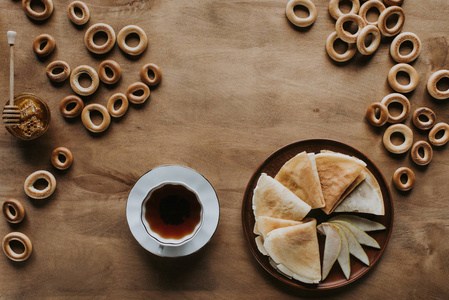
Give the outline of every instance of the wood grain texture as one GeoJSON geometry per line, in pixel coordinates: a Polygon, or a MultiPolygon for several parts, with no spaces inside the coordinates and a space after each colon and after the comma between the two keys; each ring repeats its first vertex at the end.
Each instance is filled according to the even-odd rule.
{"type": "MultiPolygon", "coordinates": [[[[391,187],[396,211],[393,232],[388,246],[377,266],[366,277],[332,296],[336,299],[372,299],[383,296],[398,299],[445,299],[449,293],[446,279],[449,269],[449,235],[448,201],[449,145],[436,149],[433,161],[425,169],[415,166],[408,155],[392,156],[384,148],[381,141],[383,129],[372,128],[364,119],[365,110],[371,102],[379,101],[391,91],[386,80],[389,69],[395,64],[389,55],[390,39],[384,39],[378,51],[371,57],[356,56],[346,64],[334,64],[325,53],[324,44],[335,25],[327,10],[327,1],[315,1],[319,17],[311,28],[298,30],[285,19],[285,0],[237,1],[194,0],[188,1],[88,0],[92,18],[85,27],[73,26],[66,13],[68,0],[55,1],[54,14],[46,22],[34,22],[26,16],[19,0],[0,1],[0,94],[5,104],[8,100],[9,70],[7,30],[18,31],[15,47],[15,92],[32,92],[47,100],[52,111],[52,123],[47,133],[36,141],[20,142],[0,127],[0,199],[17,198],[25,205],[27,217],[20,225],[12,226],[0,219],[0,236],[17,229],[32,238],[34,251],[28,261],[17,264],[0,255],[0,297],[7,299],[42,298],[119,298],[256,299],[296,298],[302,294],[277,282],[258,265],[248,248],[242,231],[241,208],[245,187],[255,169],[276,149],[298,140],[314,138],[330,138],[349,144],[369,156],[389,181],[397,167],[409,165],[417,174],[417,184],[411,192],[401,194],[391,187]],[[220,202],[221,212],[218,230],[208,245],[195,255],[179,259],[162,259],[148,253],[135,241],[128,228],[125,215],[126,198],[137,179],[151,168],[166,164],[179,164],[195,169],[205,176],[216,189],[220,202]],[[128,85],[139,80],[139,68],[150,61],[161,67],[163,80],[144,105],[131,105],[123,119],[115,120],[104,134],[94,135],[85,130],[80,120],[66,121],[58,111],[59,100],[72,93],[69,83],[51,84],[45,75],[45,66],[53,60],[66,60],[72,68],[85,63],[97,69],[102,59],[115,59],[122,67],[123,78],[111,88],[101,84],[96,94],[84,99],[88,103],[106,103],[111,94],[125,91],[128,85]],[[139,58],[126,57],[117,46],[107,55],[91,55],[83,44],[84,32],[91,24],[107,22],[117,32],[125,26],[132,24],[142,27],[148,35],[149,47],[139,58]],[[28,175],[39,168],[55,173],[58,184],[56,191],[49,199],[36,201],[27,198],[23,191],[23,182],[28,175]],[[38,60],[32,49],[32,42],[41,32],[50,34],[56,39],[56,49],[50,57],[38,60]],[[74,155],[74,163],[68,171],[58,171],[50,165],[51,151],[60,146],[68,147],[74,155]]],[[[413,109],[426,105],[436,112],[438,121],[449,122],[449,101],[437,102],[428,95],[425,86],[428,77],[438,69],[449,68],[449,5],[446,0],[406,0],[403,6],[406,13],[405,31],[415,32],[423,42],[422,54],[413,64],[420,76],[418,88],[408,95],[413,109]]],[[[415,140],[426,139],[425,133],[414,129],[415,140]]],[[[412,126],[410,116],[404,123],[412,126]]]]}

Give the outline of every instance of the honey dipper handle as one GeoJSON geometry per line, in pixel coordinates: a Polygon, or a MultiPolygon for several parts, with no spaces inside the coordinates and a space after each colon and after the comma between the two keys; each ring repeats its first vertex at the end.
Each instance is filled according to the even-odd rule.
{"type": "Polygon", "coordinates": [[[15,38],[17,34],[15,31],[8,31],[7,34],[8,42],[10,46],[10,100],[9,104],[14,106],[14,48],[15,38]]]}

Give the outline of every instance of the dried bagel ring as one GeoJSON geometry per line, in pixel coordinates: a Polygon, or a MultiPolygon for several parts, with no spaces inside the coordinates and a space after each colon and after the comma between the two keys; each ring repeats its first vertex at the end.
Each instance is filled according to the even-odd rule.
{"type": "Polygon", "coordinates": [[[2,245],[3,250],[6,256],[10,259],[17,262],[22,261],[26,261],[24,260],[28,259],[32,252],[32,245],[31,241],[25,234],[18,232],[11,232],[4,237],[2,245]],[[11,247],[10,242],[12,241],[16,241],[22,244],[24,249],[25,250],[21,253],[16,253],[11,247]]]}
{"type": "Polygon", "coordinates": [[[357,52],[357,48],[355,43],[347,43],[342,41],[342,42],[347,44],[347,48],[345,52],[340,54],[335,50],[334,46],[336,41],[339,39],[341,40],[338,36],[336,32],[332,32],[328,37],[326,41],[326,50],[328,54],[334,61],[339,62],[345,62],[351,59],[356,53],[357,52]]]}
{"type": "Polygon", "coordinates": [[[42,170],[39,170],[29,175],[26,179],[24,183],[24,190],[27,195],[31,198],[36,199],[44,199],[52,195],[56,188],[56,180],[54,176],[50,172],[42,170]],[[33,186],[39,179],[43,179],[47,182],[47,186],[43,189],[38,189],[33,186]]]}
{"type": "Polygon", "coordinates": [[[379,127],[385,125],[387,122],[389,117],[389,113],[387,107],[383,104],[379,102],[375,102],[375,103],[370,104],[366,112],[366,119],[373,125],[379,127]],[[377,111],[379,112],[379,117],[375,116],[377,111]]]}
{"type": "Polygon", "coordinates": [[[390,55],[396,62],[401,63],[409,63],[415,60],[419,55],[421,51],[421,42],[419,38],[416,34],[409,32],[403,32],[396,36],[392,42],[390,48],[390,55]],[[407,41],[412,43],[413,47],[412,51],[405,55],[400,54],[400,48],[402,44],[407,41]]]}
{"type": "Polygon", "coordinates": [[[381,103],[385,105],[387,107],[388,113],[388,122],[391,123],[399,123],[405,120],[408,116],[410,112],[410,103],[408,99],[404,95],[397,93],[393,93],[384,97],[381,101],[381,103]],[[401,113],[397,116],[392,116],[389,110],[389,106],[393,103],[397,103],[400,104],[402,108],[401,113]]]}
{"type": "Polygon", "coordinates": [[[286,15],[289,21],[294,25],[298,27],[307,27],[313,24],[315,21],[317,17],[317,11],[316,7],[312,1],[310,0],[291,0],[287,3],[286,10],[286,15]],[[309,14],[306,18],[299,17],[296,15],[294,10],[296,6],[301,6],[307,9],[309,14]]]}
{"type": "Polygon", "coordinates": [[[106,84],[114,84],[118,82],[120,80],[122,73],[120,65],[117,62],[113,60],[106,60],[101,62],[99,66],[98,73],[100,80],[106,84]],[[113,75],[109,76],[107,70],[109,70],[112,74],[113,75]]]}
{"type": "Polygon", "coordinates": [[[411,157],[414,162],[418,165],[423,166],[429,164],[433,157],[433,150],[430,144],[425,141],[418,141],[412,146],[411,151],[411,157]],[[420,151],[421,148],[423,152],[423,156],[421,156],[420,151]]]}
{"type": "MultiPolygon", "coordinates": [[[[346,15],[340,10],[339,6],[340,2],[344,1],[342,0],[331,0],[329,3],[329,12],[333,18],[337,20],[338,19],[343,15],[346,15]]],[[[351,9],[349,13],[352,14],[356,14],[359,12],[360,6],[360,1],[358,0],[350,0],[350,1],[352,5],[351,9]]]]}
{"type": "Polygon", "coordinates": [[[54,149],[51,155],[51,162],[54,167],[60,170],[65,170],[69,168],[72,165],[73,161],[73,156],[71,152],[68,148],[64,147],[59,147],[55,149],[54,149]]]}
{"type": "Polygon", "coordinates": [[[337,33],[341,40],[342,40],[348,43],[356,43],[357,39],[358,36],[360,32],[366,25],[365,21],[359,16],[355,14],[346,14],[342,16],[336,21],[336,23],[335,28],[337,33]],[[355,33],[354,34],[344,29],[344,24],[347,22],[354,22],[357,24],[358,28],[357,32],[355,33]]]}
{"type": "Polygon", "coordinates": [[[403,4],[403,0],[384,0],[385,4],[386,4],[390,6],[399,6],[403,4]]]}
{"type": "Polygon", "coordinates": [[[415,183],[415,176],[414,172],[410,169],[406,167],[400,167],[394,172],[393,177],[393,182],[396,188],[401,191],[408,191],[413,188],[413,187],[415,183]],[[402,182],[401,176],[402,177],[404,177],[405,181],[406,182],[402,182]]]}
{"type": "Polygon", "coordinates": [[[441,122],[439,123],[438,123],[430,130],[429,135],[429,140],[432,145],[437,146],[442,146],[446,144],[449,140],[449,126],[447,123],[441,122]],[[437,138],[437,136],[441,131],[443,132],[441,136],[442,137],[437,138]]]}
{"type": "Polygon", "coordinates": [[[80,65],[73,70],[70,79],[70,83],[73,91],[79,95],[83,96],[87,96],[93,94],[97,89],[99,85],[99,77],[96,71],[92,67],[85,65],[80,65]],[[91,83],[89,87],[82,87],[79,81],[79,77],[83,74],[87,74],[91,79],[91,83]]]}
{"type": "Polygon", "coordinates": [[[381,1],[377,0],[369,0],[362,5],[359,10],[359,14],[364,20],[368,25],[373,25],[377,26],[378,22],[378,19],[373,22],[370,22],[367,18],[368,11],[373,8],[377,9],[379,12],[379,14],[383,12],[386,8],[384,4],[381,1]]]}
{"type": "Polygon", "coordinates": [[[126,113],[128,109],[129,103],[128,99],[126,95],[122,93],[117,93],[112,95],[109,99],[107,103],[107,109],[109,113],[112,117],[118,118],[122,116],[126,113]],[[117,109],[116,106],[117,103],[119,103],[119,107],[117,109]]]}
{"type": "Polygon", "coordinates": [[[91,26],[86,32],[84,38],[85,45],[88,50],[93,53],[98,54],[103,54],[109,52],[114,46],[116,41],[116,37],[115,32],[112,27],[104,23],[98,23],[91,26]],[[107,39],[105,43],[101,45],[97,45],[94,41],[94,37],[98,32],[103,32],[107,35],[107,39]]]}
{"type": "Polygon", "coordinates": [[[390,152],[394,154],[400,154],[404,153],[409,150],[413,143],[413,133],[410,128],[403,124],[394,124],[387,128],[383,136],[383,143],[386,149],[390,152]],[[404,141],[399,145],[394,145],[391,140],[391,136],[395,133],[399,133],[404,137],[404,141]]]}
{"type": "Polygon", "coordinates": [[[363,28],[362,28],[357,37],[356,43],[357,47],[357,48],[362,55],[370,55],[374,53],[378,48],[380,44],[381,40],[381,35],[379,29],[374,25],[368,25],[363,28]],[[369,46],[366,46],[366,40],[368,36],[368,35],[372,34],[373,38],[369,46]]]}
{"type": "Polygon", "coordinates": [[[8,222],[11,223],[15,224],[19,223],[24,219],[25,215],[25,209],[21,203],[21,202],[16,199],[12,199],[5,200],[2,206],[2,210],[5,217],[8,222]]]}
{"type": "Polygon", "coordinates": [[[60,101],[59,108],[62,115],[66,118],[74,118],[80,115],[84,107],[84,103],[82,99],[79,97],[75,95],[70,95],[65,97],[60,101]],[[73,104],[76,105],[73,107],[69,107],[73,104]]]}
{"type": "Polygon", "coordinates": [[[391,6],[387,8],[380,14],[378,21],[378,25],[379,29],[384,36],[389,37],[397,35],[402,29],[405,22],[405,13],[403,9],[401,7],[397,6],[391,6]],[[387,24],[387,19],[393,15],[397,15],[398,19],[396,23],[393,27],[388,27],[387,24]]]}
{"type": "Polygon", "coordinates": [[[149,98],[150,94],[150,90],[148,86],[142,82],[136,82],[132,84],[127,88],[126,95],[129,101],[134,104],[141,104],[143,103],[149,98]],[[142,95],[136,95],[135,93],[139,92],[137,91],[142,91],[142,95]]]}
{"type": "Polygon", "coordinates": [[[430,95],[434,98],[439,100],[443,100],[449,98],[449,89],[448,89],[444,91],[439,90],[437,85],[439,81],[443,79],[444,78],[449,78],[449,70],[439,70],[431,75],[427,83],[427,89],[430,95]]]}
{"type": "Polygon", "coordinates": [[[139,55],[144,52],[147,47],[148,41],[147,36],[144,30],[139,27],[135,25],[128,25],[121,29],[117,36],[117,42],[121,50],[129,55],[135,56],[139,55]],[[126,42],[126,38],[132,34],[137,34],[139,38],[139,44],[134,47],[129,46],[126,42]]]}
{"type": "Polygon", "coordinates": [[[95,133],[99,133],[104,131],[109,127],[111,120],[111,118],[107,110],[103,105],[99,104],[89,104],[84,108],[81,116],[82,122],[86,129],[90,131],[95,133]],[[102,121],[101,123],[97,125],[92,122],[90,114],[94,110],[99,112],[102,116],[102,121]]]}
{"type": "Polygon", "coordinates": [[[47,34],[42,34],[38,36],[34,39],[33,46],[33,50],[37,56],[42,57],[44,57],[50,55],[54,50],[56,46],[56,43],[54,39],[51,35],[47,34]]]}
{"type": "Polygon", "coordinates": [[[40,12],[34,11],[31,7],[32,0],[22,0],[22,6],[25,11],[25,12],[30,18],[35,20],[40,21],[48,19],[51,15],[53,11],[54,8],[52,0],[39,0],[44,6],[44,10],[40,12]]]}
{"type": "Polygon", "coordinates": [[[68,9],[69,10],[67,10],[69,18],[74,24],[79,25],[83,25],[87,23],[89,21],[90,17],[90,12],[88,7],[84,2],[80,1],[74,1],[69,4],[68,9]],[[81,16],[78,16],[76,13],[77,8],[81,12],[81,16]]]}
{"type": "Polygon", "coordinates": [[[160,82],[162,78],[162,73],[160,68],[155,64],[149,63],[150,64],[145,64],[142,68],[141,67],[140,74],[141,81],[150,86],[154,86],[160,83],[160,82]]]}
{"type": "Polygon", "coordinates": [[[418,129],[425,130],[431,129],[435,124],[436,120],[436,115],[430,108],[424,107],[420,107],[415,110],[413,114],[412,119],[414,124],[418,129]],[[422,115],[424,117],[424,121],[422,117],[422,115]]]}
{"type": "Polygon", "coordinates": [[[388,81],[391,88],[398,92],[403,93],[407,93],[413,91],[417,86],[419,81],[419,77],[417,72],[410,64],[400,63],[393,66],[390,70],[388,74],[388,81]],[[410,80],[407,85],[400,84],[397,80],[397,74],[400,72],[404,72],[408,74],[410,80]]]}
{"type": "Polygon", "coordinates": [[[49,79],[54,82],[60,82],[64,81],[68,78],[69,78],[71,71],[69,64],[67,62],[60,60],[56,61],[54,61],[47,65],[46,70],[46,74],[49,79]]]}

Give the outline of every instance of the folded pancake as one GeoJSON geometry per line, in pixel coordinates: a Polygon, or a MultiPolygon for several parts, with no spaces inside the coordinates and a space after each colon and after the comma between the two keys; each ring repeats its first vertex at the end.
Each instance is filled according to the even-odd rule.
{"type": "Polygon", "coordinates": [[[325,206],[322,210],[327,214],[331,213],[343,199],[341,198],[344,193],[356,179],[360,174],[362,170],[366,167],[365,163],[359,159],[339,153],[324,152],[315,155],[315,157],[318,173],[324,198],[325,206]]]}
{"type": "Polygon", "coordinates": [[[254,190],[252,200],[254,213],[256,222],[259,216],[265,216],[289,220],[300,221],[308,214],[311,209],[310,205],[309,205],[295,195],[287,188],[270,176],[264,173],[262,173],[254,190]]]}
{"type": "Polygon", "coordinates": [[[282,219],[263,216],[259,216],[256,221],[254,230],[256,234],[259,234],[265,239],[268,233],[275,229],[291,226],[296,225],[304,223],[300,221],[295,221],[282,219]]]}
{"type": "Polygon", "coordinates": [[[350,212],[367,213],[377,215],[384,215],[385,211],[383,199],[381,190],[379,185],[376,179],[372,173],[366,168],[362,172],[366,177],[364,181],[358,186],[336,207],[335,212],[350,212]]]}
{"type": "Polygon", "coordinates": [[[313,165],[314,161],[312,162],[308,154],[304,151],[292,158],[283,165],[275,177],[275,179],[289,189],[302,200],[310,205],[312,209],[317,208],[323,208],[325,205],[317,172],[313,165]]]}
{"type": "Polygon", "coordinates": [[[312,219],[305,223],[297,225],[276,229],[268,233],[264,243],[264,247],[280,272],[295,279],[305,283],[318,283],[321,278],[321,270],[319,248],[316,227],[316,220],[312,219]]]}

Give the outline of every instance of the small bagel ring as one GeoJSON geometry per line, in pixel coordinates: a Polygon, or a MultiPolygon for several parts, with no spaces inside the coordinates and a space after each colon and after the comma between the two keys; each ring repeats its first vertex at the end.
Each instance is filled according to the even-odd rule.
{"type": "Polygon", "coordinates": [[[113,60],[103,60],[99,66],[98,73],[100,80],[106,84],[114,84],[116,83],[120,80],[122,73],[120,65],[115,61],[113,60]],[[112,72],[112,76],[108,76],[108,75],[106,71],[107,69],[111,71],[112,72]]]}
{"type": "Polygon", "coordinates": [[[56,46],[56,43],[54,39],[51,35],[47,34],[42,34],[38,36],[34,39],[33,46],[33,50],[37,56],[42,57],[44,57],[50,55],[54,50],[56,46]]]}
{"type": "Polygon", "coordinates": [[[52,13],[54,8],[52,0],[39,0],[44,6],[44,10],[41,12],[37,12],[31,8],[31,4],[32,0],[22,0],[22,6],[25,11],[26,14],[32,19],[39,21],[45,20],[49,18],[50,17],[52,13]]]}
{"type": "Polygon", "coordinates": [[[70,19],[74,24],[79,25],[83,25],[87,23],[89,21],[90,17],[90,12],[88,7],[84,2],[80,1],[74,1],[69,4],[67,12],[70,19]],[[76,14],[75,9],[79,9],[81,11],[81,15],[80,17],[76,14]]]}
{"type": "Polygon", "coordinates": [[[393,177],[393,182],[396,188],[401,191],[408,191],[413,188],[413,187],[415,183],[415,176],[414,172],[410,169],[406,167],[400,167],[394,172],[393,177]],[[406,180],[405,183],[402,182],[401,177],[405,176],[406,180]]]}
{"type": "Polygon", "coordinates": [[[391,6],[387,8],[380,14],[378,21],[378,25],[379,29],[384,36],[389,37],[397,35],[402,29],[405,22],[405,13],[403,9],[401,7],[397,6],[391,6]],[[392,27],[391,28],[387,26],[387,20],[390,16],[394,15],[398,15],[398,19],[396,24],[392,27]]]}
{"type": "MultiPolygon", "coordinates": [[[[336,20],[340,18],[340,17],[345,14],[340,10],[339,5],[340,2],[344,0],[331,0],[329,3],[329,12],[334,19],[336,20]]],[[[359,12],[360,6],[360,1],[358,0],[350,0],[350,1],[352,4],[351,10],[350,10],[349,14],[356,14],[359,12]]]]}
{"type": "Polygon", "coordinates": [[[47,65],[46,70],[46,74],[49,79],[54,82],[60,82],[64,81],[70,76],[71,70],[69,64],[64,61],[60,60],[56,61],[54,61],[47,65]],[[59,70],[62,69],[62,71],[58,73],[55,73],[56,70],[59,70]]]}
{"type": "Polygon", "coordinates": [[[92,67],[85,65],[80,65],[74,69],[70,77],[70,83],[73,90],[73,91],[79,95],[83,96],[87,96],[93,94],[97,89],[99,85],[99,77],[96,71],[92,67]],[[86,74],[90,77],[91,81],[92,81],[90,86],[85,88],[81,86],[79,82],[79,78],[82,74],[86,74]]]}
{"type": "Polygon", "coordinates": [[[393,66],[390,70],[388,74],[388,81],[391,88],[400,93],[407,93],[413,91],[417,86],[419,81],[419,77],[417,71],[410,65],[404,63],[400,63],[393,66]],[[407,85],[400,84],[397,80],[397,74],[400,72],[404,72],[408,74],[410,81],[407,85]]]}
{"type": "Polygon", "coordinates": [[[21,203],[21,202],[15,199],[9,199],[3,202],[2,209],[3,213],[7,221],[14,224],[20,223],[24,218],[25,216],[25,209],[21,203]]]}
{"type": "Polygon", "coordinates": [[[291,0],[287,3],[286,10],[286,15],[289,21],[294,25],[298,27],[307,27],[313,24],[315,21],[317,17],[317,11],[316,7],[312,1],[310,0],[291,0]],[[301,18],[296,15],[294,10],[296,6],[301,6],[306,8],[307,9],[309,14],[307,18],[301,18]]]}
{"type": "Polygon", "coordinates": [[[114,47],[116,40],[116,36],[114,31],[112,27],[106,24],[102,23],[98,23],[91,26],[86,32],[84,38],[85,45],[88,50],[93,53],[98,54],[103,54],[108,52],[114,47]],[[98,32],[104,32],[107,36],[107,40],[104,44],[100,45],[95,44],[94,37],[98,32]]]}
{"type": "Polygon", "coordinates": [[[18,232],[11,232],[4,237],[2,245],[3,250],[6,256],[10,259],[17,262],[24,261],[29,258],[32,252],[32,245],[31,241],[25,234],[18,232]],[[10,242],[12,241],[17,241],[21,243],[22,244],[24,248],[24,252],[20,253],[16,253],[11,247],[10,242]]]}
{"type": "Polygon", "coordinates": [[[367,120],[373,125],[379,127],[385,125],[387,122],[389,117],[389,113],[387,107],[383,104],[379,102],[376,102],[369,105],[365,115],[367,120]],[[376,117],[376,110],[379,110],[379,117],[376,117]]]}
{"type": "Polygon", "coordinates": [[[362,29],[366,26],[366,24],[364,20],[359,16],[355,14],[345,14],[340,17],[336,22],[335,28],[338,35],[342,40],[348,43],[355,43],[357,42],[357,38],[362,29]],[[347,22],[351,22],[351,21],[356,23],[358,27],[358,28],[357,32],[353,34],[349,32],[344,29],[344,24],[347,22]]]}
{"type": "Polygon", "coordinates": [[[142,68],[141,67],[140,74],[141,81],[150,86],[154,86],[160,83],[160,82],[162,78],[162,73],[160,68],[155,64],[149,63],[150,64],[145,64],[142,68]],[[151,71],[152,75],[151,77],[149,73],[151,71]]]}
{"type": "Polygon", "coordinates": [[[75,95],[70,95],[65,97],[60,101],[59,108],[62,115],[66,118],[74,118],[80,115],[84,107],[84,103],[82,99],[79,97],[75,95]],[[67,109],[70,104],[75,104],[75,107],[71,109],[67,109]]]}
{"type": "Polygon", "coordinates": [[[403,32],[396,36],[392,42],[390,48],[390,55],[396,62],[401,63],[409,63],[415,60],[419,55],[421,51],[421,42],[419,38],[416,34],[409,32],[403,32]],[[400,48],[402,44],[407,41],[409,41],[412,43],[413,47],[412,51],[405,55],[400,54],[400,48]]]}
{"type": "Polygon", "coordinates": [[[430,108],[424,107],[420,107],[415,110],[412,117],[412,120],[414,124],[418,129],[425,130],[431,129],[435,124],[436,120],[436,115],[430,108]],[[424,116],[428,119],[426,120],[422,120],[421,121],[420,116],[424,116]]]}
{"type": "Polygon", "coordinates": [[[127,88],[126,95],[129,101],[134,104],[141,104],[143,103],[149,98],[150,94],[150,90],[148,86],[142,82],[136,82],[132,84],[127,88]],[[136,93],[138,91],[142,91],[143,93],[142,95],[138,96],[134,95],[135,91],[136,93]]]}
{"type": "Polygon", "coordinates": [[[54,150],[53,151],[51,157],[51,162],[54,167],[60,170],[65,170],[67,169],[72,165],[73,161],[73,156],[71,152],[68,148],[64,147],[59,147],[54,150]],[[64,158],[62,161],[59,156],[63,156],[64,158]]]}
{"type": "Polygon", "coordinates": [[[390,6],[399,6],[403,4],[403,0],[384,0],[385,3],[390,6]]]}
{"type": "Polygon", "coordinates": [[[429,135],[429,140],[432,145],[437,146],[442,146],[446,144],[449,140],[449,126],[447,123],[441,122],[439,123],[438,123],[430,130],[429,135]],[[441,131],[443,131],[443,135],[439,138],[435,136],[441,131]]]}
{"type": "Polygon", "coordinates": [[[334,61],[339,62],[345,62],[351,59],[356,54],[357,50],[356,44],[354,43],[349,43],[343,42],[347,44],[347,50],[343,53],[341,54],[336,51],[334,47],[335,41],[338,39],[340,39],[336,32],[332,32],[328,37],[326,41],[326,50],[328,54],[334,61]]]}
{"type": "Polygon", "coordinates": [[[99,104],[89,104],[84,108],[81,116],[82,122],[86,129],[90,131],[95,133],[99,133],[104,131],[109,127],[111,120],[111,118],[107,110],[103,105],[99,104]],[[98,125],[94,124],[90,117],[90,113],[94,110],[100,112],[103,118],[102,122],[98,125]]]}
{"type": "Polygon", "coordinates": [[[403,124],[394,124],[387,128],[383,136],[383,143],[386,149],[390,152],[394,154],[400,154],[404,153],[409,150],[413,143],[413,133],[410,128],[403,124]],[[391,141],[391,136],[395,133],[399,133],[403,135],[404,139],[403,143],[399,145],[394,145],[391,141]]]}
{"type": "Polygon", "coordinates": [[[449,78],[449,70],[439,70],[431,75],[427,83],[427,89],[430,95],[434,98],[439,100],[443,100],[449,98],[449,89],[442,91],[438,89],[437,85],[440,80],[444,78],[449,78]]]}
{"type": "Polygon", "coordinates": [[[391,123],[399,123],[405,120],[408,116],[410,112],[410,105],[411,107],[409,100],[404,95],[397,93],[393,93],[384,97],[381,101],[381,103],[385,105],[387,107],[388,113],[388,122],[391,123]],[[392,103],[398,103],[402,106],[402,110],[400,114],[397,116],[393,116],[391,115],[389,109],[389,105],[392,103]]]}
{"type": "Polygon", "coordinates": [[[48,171],[41,170],[33,173],[29,175],[26,179],[24,183],[24,190],[27,195],[31,198],[36,199],[44,199],[52,195],[56,188],[56,180],[54,176],[48,171]],[[47,185],[44,189],[40,190],[36,189],[34,185],[38,179],[43,179],[47,181],[47,185]]]}
{"type": "Polygon", "coordinates": [[[423,166],[429,164],[432,159],[433,155],[433,150],[430,144],[425,141],[418,141],[412,146],[411,151],[411,157],[414,162],[418,165],[423,166]],[[425,156],[421,156],[419,152],[420,149],[422,149],[425,156]]]}
{"type": "Polygon", "coordinates": [[[370,55],[374,53],[378,48],[380,44],[381,40],[381,35],[379,29],[374,25],[368,25],[361,29],[361,30],[358,35],[356,42],[357,48],[362,55],[370,55]],[[366,39],[369,34],[372,34],[373,38],[369,46],[367,47],[365,43],[366,39]]]}
{"type": "Polygon", "coordinates": [[[116,93],[109,98],[107,105],[107,109],[109,113],[112,117],[118,118],[122,116],[127,112],[129,104],[128,100],[126,95],[122,93],[116,93]],[[121,101],[120,107],[117,109],[115,108],[115,104],[119,101],[121,101]]]}
{"type": "Polygon", "coordinates": [[[359,14],[364,20],[368,25],[373,25],[377,26],[378,22],[378,18],[377,20],[373,22],[369,22],[367,18],[367,14],[370,9],[375,8],[379,11],[379,14],[383,12],[386,8],[384,4],[381,1],[377,0],[369,0],[362,5],[359,10],[359,14]]]}
{"type": "Polygon", "coordinates": [[[117,42],[121,50],[129,55],[136,56],[141,54],[147,47],[148,41],[146,33],[139,27],[135,25],[128,25],[121,29],[117,36],[117,42]],[[132,47],[126,44],[126,39],[129,35],[134,33],[139,36],[139,43],[136,47],[132,47]]]}

